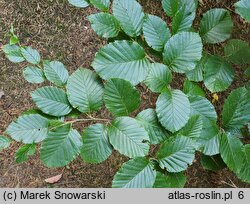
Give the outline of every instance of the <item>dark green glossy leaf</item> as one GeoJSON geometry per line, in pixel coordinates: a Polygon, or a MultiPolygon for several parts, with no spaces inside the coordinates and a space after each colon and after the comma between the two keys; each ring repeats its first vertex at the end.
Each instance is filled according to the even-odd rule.
{"type": "Polygon", "coordinates": [[[105,86],[104,93],[104,101],[107,108],[113,115],[118,116],[124,116],[128,115],[139,107],[140,103],[140,93],[133,87],[131,83],[125,80],[121,79],[110,79],[105,86]]]}

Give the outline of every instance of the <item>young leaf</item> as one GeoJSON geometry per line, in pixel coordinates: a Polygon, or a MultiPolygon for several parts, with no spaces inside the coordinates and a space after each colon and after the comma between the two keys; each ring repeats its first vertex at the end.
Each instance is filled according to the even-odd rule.
{"type": "Polygon", "coordinates": [[[197,33],[187,32],[180,32],[170,38],[167,42],[164,49],[163,56],[164,63],[170,67],[173,71],[180,73],[184,73],[186,72],[194,69],[198,61],[201,59],[202,55],[202,44],[201,39],[197,33]]]}
{"type": "Polygon", "coordinates": [[[203,154],[211,156],[219,153],[220,142],[221,134],[217,125],[214,121],[206,122],[201,133],[200,136],[197,141],[199,148],[203,154]]]}
{"type": "Polygon", "coordinates": [[[200,137],[202,131],[203,125],[202,117],[199,115],[195,115],[191,117],[190,118],[188,122],[184,127],[184,128],[179,131],[178,134],[196,140],[200,137]]]}
{"type": "Polygon", "coordinates": [[[15,154],[15,159],[16,163],[20,163],[25,162],[29,159],[29,156],[31,156],[35,154],[36,150],[36,144],[28,144],[21,146],[17,151],[15,154]]]}
{"type": "Polygon", "coordinates": [[[103,93],[103,86],[97,75],[91,71],[83,68],[80,68],[71,75],[67,83],[67,92],[68,98],[70,102],[73,107],[78,109],[79,111],[84,113],[98,110],[103,104],[103,99],[102,101],[103,93]]]}
{"type": "Polygon", "coordinates": [[[24,58],[30,63],[35,65],[40,63],[40,55],[37,50],[34,49],[30,47],[22,47],[21,50],[21,52],[24,58]]]}
{"type": "Polygon", "coordinates": [[[193,82],[191,82],[187,80],[185,80],[184,83],[183,88],[183,92],[188,96],[196,96],[194,95],[205,97],[205,93],[203,89],[197,84],[193,82]]]}
{"type": "Polygon", "coordinates": [[[207,170],[213,171],[217,171],[222,169],[226,167],[226,165],[223,161],[220,155],[221,154],[219,154],[212,156],[207,156],[202,154],[201,156],[201,160],[200,161],[203,168],[207,170]]]}
{"type": "Polygon", "coordinates": [[[47,136],[49,121],[48,119],[38,114],[30,114],[28,115],[20,116],[17,120],[12,122],[7,129],[6,132],[8,134],[15,140],[27,144],[38,143],[45,139],[47,136]]]}
{"type": "Polygon", "coordinates": [[[135,119],[128,117],[118,117],[113,121],[111,125],[108,129],[108,134],[110,141],[114,148],[120,152],[120,153],[125,155],[131,158],[144,156],[148,154],[149,148],[149,144],[148,146],[147,141],[149,141],[149,137],[147,133],[144,129],[145,128],[140,127],[138,123],[135,119]]]}
{"type": "Polygon", "coordinates": [[[162,6],[165,12],[169,17],[173,17],[175,15],[179,8],[180,0],[162,0],[162,6]]]}
{"type": "Polygon", "coordinates": [[[156,110],[159,120],[164,127],[168,130],[172,132],[175,132],[181,129],[188,122],[190,111],[190,105],[189,101],[187,97],[182,91],[178,90],[172,90],[164,92],[160,95],[157,101],[156,106],[156,110]]]}
{"type": "Polygon", "coordinates": [[[243,156],[243,165],[241,169],[237,172],[236,173],[237,175],[242,181],[247,182],[249,183],[250,181],[250,145],[248,144],[246,145],[242,148],[243,156]]]}
{"type": "Polygon", "coordinates": [[[244,155],[241,148],[243,146],[239,138],[236,137],[230,134],[223,134],[220,143],[220,153],[223,160],[226,163],[230,170],[231,170],[236,173],[240,171],[242,168],[243,167],[244,155]]]}
{"type": "Polygon", "coordinates": [[[235,39],[233,39],[229,41],[224,48],[225,56],[227,60],[235,64],[240,64],[238,65],[245,64],[249,64],[250,62],[250,48],[247,42],[241,40],[235,39]]]}
{"type": "MultiPolygon", "coordinates": [[[[120,78],[129,81],[134,85],[136,85],[144,80],[148,74],[148,72],[150,65],[149,61],[146,59],[144,50],[139,44],[135,42],[126,41],[116,41],[105,46],[97,53],[92,65],[96,71],[103,79],[107,80],[111,78],[120,78]]],[[[123,1],[126,2],[128,1],[123,1]]]]}
{"type": "Polygon", "coordinates": [[[250,78],[250,67],[249,67],[245,70],[244,74],[249,78],[250,78]]]}
{"type": "Polygon", "coordinates": [[[123,30],[126,34],[132,37],[140,36],[142,28],[144,19],[144,13],[143,13],[141,5],[135,0],[125,0],[127,1],[121,0],[114,0],[113,3],[113,13],[116,18],[120,23],[123,30]]]}
{"type": "Polygon", "coordinates": [[[15,45],[15,44],[19,43],[19,39],[18,38],[15,34],[12,34],[12,36],[10,38],[9,44],[11,45],[15,45]]]}
{"type": "Polygon", "coordinates": [[[154,109],[146,109],[138,114],[136,117],[136,118],[138,122],[148,133],[150,139],[150,143],[153,144],[158,144],[165,140],[169,135],[169,134],[161,125],[158,120],[156,113],[154,109]]]}
{"type": "Polygon", "coordinates": [[[112,184],[113,189],[114,188],[152,188],[155,180],[156,175],[156,171],[153,168],[153,166],[146,158],[140,157],[130,160],[122,165],[122,166],[119,170],[114,177],[112,184]]]}
{"type": "Polygon", "coordinates": [[[92,5],[100,10],[104,11],[108,11],[109,10],[110,0],[89,0],[92,5]]]}
{"type": "Polygon", "coordinates": [[[49,115],[56,116],[62,116],[66,115],[70,113],[72,109],[68,101],[66,93],[63,90],[56,87],[43,87],[37,89],[31,93],[32,98],[35,103],[39,109],[40,109],[45,113],[49,115]]]}
{"type": "Polygon", "coordinates": [[[230,38],[233,26],[233,24],[229,11],[228,11],[224,9],[216,8],[208,11],[204,14],[203,15],[200,26],[200,34],[203,40],[207,43],[211,43],[213,44],[222,42],[230,38]]]}
{"type": "Polygon", "coordinates": [[[157,173],[154,185],[153,187],[156,188],[182,188],[184,187],[187,180],[186,176],[182,173],[167,173],[166,175],[160,172],[157,172],[157,173]]]}
{"type": "Polygon", "coordinates": [[[1,151],[6,148],[8,148],[11,142],[11,140],[4,136],[0,135],[0,151],[1,151]]]}
{"type": "Polygon", "coordinates": [[[167,90],[167,85],[171,83],[172,79],[172,74],[168,67],[165,65],[159,63],[155,63],[150,66],[152,66],[148,75],[144,82],[149,88],[152,92],[160,93],[167,90]]]}
{"type": "Polygon", "coordinates": [[[230,86],[233,81],[234,75],[235,73],[231,65],[225,61],[221,58],[217,56],[210,56],[207,60],[207,61],[204,67],[204,83],[207,89],[213,93],[216,92],[220,92],[225,90],[230,86]]]}
{"type": "Polygon", "coordinates": [[[160,52],[163,50],[164,46],[169,38],[171,37],[170,31],[166,24],[162,19],[157,16],[151,15],[147,15],[147,17],[144,22],[143,27],[143,33],[147,44],[155,50],[160,52]]]}
{"type": "Polygon", "coordinates": [[[196,5],[194,0],[181,0],[179,3],[179,7],[180,7],[176,13],[173,17],[172,26],[172,31],[174,34],[183,31],[188,31],[192,26],[193,22],[195,18],[196,10],[196,5]]]}
{"type": "Polygon", "coordinates": [[[180,172],[185,170],[188,168],[188,164],[192,164],[193,161],[195,156],[195,145],[192,139],[191,139],[187,137],[180,136],[176,136],[178,137],[173,137],[165,141],[161,146],[158,152],[157,153],[157,158],[159,162],[159,164],[162,169],[166,168],[167,171],[175,173],[176,172],[180,172]]]}
{"type": "Polygon", "coordinates": [[[48,137],[43,141],[41,149],[41,153],[40,157],[43,163],[48,167],[62,167],[70,163],[79,153],[82,146],[82,142],[80,134],[75,130],[71,128],[71,124],[65,124],[65,125],[54,129],[48,133],[48,137]]]}
{"type": "Polygon", "coordinates": [[[6,45],[4,46],[3,47],[3,51],[6,55],[6,56],[11,62],[16,63],[22,62],[25,61],[24,57],[23,57],[19,46],[15,45],[6,45]]]}
{"type": "Polygon", "coordinates": [[[195,68],[195,69],[192,70],[187,72],[186,73],[187,78],[191,81],[193,81],[198,82],[203,81],[203,76],[204,66],[207,60],[208,56],[207,54],[203,54],[202,58],[201,59],[197,64],[195,68]]]}
{"type": "Polygon", "coordinates": [[[223,125],[227,130],[231,130],[236,128],[240,128],[247,124],[250,120],[250,91],[245,88],[246,87],[242,87],[232,91],[228,98],[225,101],[222,113],[222,119],[223,125]]]}
{"type": "Polygon", "coordinates": [[[100,163],[107,159],[111,154],[112,152],[112,147],[109,141],[107,132],[107,128],[102,124],[94,124],[85,129],[83,135],[82,140],[83,138],[83,145],[81,149],[81,156],[83,160],[89,163],[100,163]]]}
{"type": "Polygon", "coordinates": [[[240,1],[239,1],[235,3],[236,13],[237,13],[248,22],[250,22],[250,1],[248,0],[242,0],[240,1]]]}
{"type": "Polygon", "coordinates": [[[120,30],[120,25],[118,21],[113,15],[106,13],[100,13],[96,14],[93,14],[87,17],[91,24],[92,29],[96,32],[97,35],[103,38],[112,38],[118,36],[118,34],[120,30]]]}
{"type": "Polygon", "coordinates": [[[89,4],[88,5],[88,0],[68,0],[68,2],[72,5],[80,8],[84,8],[88,6],[89,4]]]}
{"type": "Polygon", "coordinates": [[[44,74],[42,70],[36,67],[30,66],[26,67],[23,71],[23,76],[26,80],[27,81],[30,83],[40,83],[44,82],[45,78],[44,74]]]}
{"type": "Polygon", "coordinates": [[[56,61],[48,62],[50,61],[44,61],[44,72],[47,79],[51,82],[58,86],[64,86],[66,83],[69,77],[68,71],[67,70],[64,65],[60,62],[56,61]]]}
{"type": "Polygon", "coordinates": [[[200,115],[202,116],[203,124],[207,124],[208,121],[216,121],[217,119],[217,114],[214,107],[211,102],[206,99],[206,98],[199,96],[190,96],[189,99],[191,106],[191,116],[196,115],[200,115]]]}
{"type": "Polygon", "coordinates": [[[140,94],[137,90],[137,89],[133,87],[131,83],[125,80],[115,78],[117,79],[110,79],[105,86],[104,93],[104,101],[107,108],[113,115],[118,116],[124,116],[128,115],[139,107],[140,103],[140,94]]]}

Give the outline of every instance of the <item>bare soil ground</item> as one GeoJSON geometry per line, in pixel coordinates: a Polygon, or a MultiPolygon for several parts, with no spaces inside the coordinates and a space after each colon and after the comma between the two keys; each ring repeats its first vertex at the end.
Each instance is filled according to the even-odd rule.
{"type": "MultiPolygon", "coordinates": [[[[95,53],[107,42],[98,38],[92,30],[86,18],[89,14],[98,12],[95,8],[79,9],[72,7],[64,0],[0,0],[0,46],[8,42],[6,36],[12,24],[13,24],[21,40],[22,44],[31,46],[39,50],[44,59],[55,60],[60,60],[67,66],[71,73],[79,67],[89,67],[95,55],[95,53]]],[[[112,177],[121,165],[127,159],[115,151],[110,158],[101,164],[97,165],[86,164],[79,158],[65,168],[49,169],[43,166],[39,159],[39,153],[32,157],[28,162],[21,164],[16,164],[14,160],[14,153],[21,144],[13,143],[6,151],[0,152],[0,187],[49,187],[44,181],[46,178],[63,173],[63,178],[54,187],[111,187],[112,177]]],[[[39,86],[26,83],[22,76],[22,68],[25,67],[25,63],[19,64],[14,64],[8,61],[2,52],[0,52],[0,91],[4,91],[5,96],[0,99],[0,134],[3,134],[9,123],[15,119],[24,111],[34,106],[30,97],[30,92],[39,86]]],[[[197,159],[193,165],[187,170],[188,181],[185,187],[249,187],[249,185],[241,182],[227,169],[214,173],[209,171],[203,170],[199,162],[199,155],[197,155],[197,159]]],[[[231,1],[219,0],[203,0],[203,5],[199,7],[197,20],[195,22],[195,27],[197,27],[202,13],[205,11],[215,7],[225,8],[231,11],[235,27],[231,38],[241,39],[249,42],[250,34],[250,28],[234,11],[233,4],[235,0],[231,1]]],[[[225,99],[233,88],[241,86],[248,80],[243,77],[243,72],[241,68],[235,66],[236,74],[235,81],[228,91],[219,94],[220,101],[216,104],[216,110],[220,115],[222,105],[225,99]]],[[[165,15],[161,7],[160,1],[148,0],[140,0],[146,12],[160,16],[170,23],[169,19],[165,15]]],[[[141,86],[137,87],[142,91],[142,97],[146,100],[140,108],[153,107],[156,96],[148,92],[141,86]]],[[[176,75],[172,85],[176,88],[182,88],[183,76],[176,75]]],[[[206,48],[212,53],[221,53],[223,44],[219,46],[211,46],[206,48]]],[[[100,114],[101,118],[107,113],[104,109],[100,114]]],[[[77,127],[80,131],[84,129],[85,124],[77,127]]],[[[211,100],[211,95],[207,92],[207,97],[211,100]]]]}

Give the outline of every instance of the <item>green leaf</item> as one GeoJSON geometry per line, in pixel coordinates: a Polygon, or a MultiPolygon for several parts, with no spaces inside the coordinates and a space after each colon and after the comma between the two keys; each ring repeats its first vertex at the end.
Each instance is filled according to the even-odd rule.
{"type": "Polygon", "coordinates": [[[187,180],[186,176],[182,173],[167,173],[166,175],[162,173],[158,172],[157,173],[154,185],[153,187],[156,188],[182,188],[184,187],[187,180]]]}
{"type": "Polygon", "coordinates": [[[140,157],[128,161],[128,162],[124,163],[114,177],[112,185],[113,188],[152,188],[153,185],[155,180],[156,175],[156,171],[153,170],[153,167],[151,163],[145,158],[140,157]]]}
{"type": "Polygon", "coordinates": [[[138,122],[148,133],[150,139],[150,143],[153,144],[158,144],[165,140],[169,135],[169,134],[161,125],[158,120],[156,113],[154,109],[146,109],[138,114],[136,117],[136,118],[138,122]]]}
{"type": "Polygon", "coordinates": [[[149,88],[152,92],[154,92],[159,93],[167,90],[167,85],[171,83],[172,79],[172,74],[168,67],[165,65],[158,63],[154,63],[150,66],[152,66],[148,75],[144,82],[149,88]]]}
{"type": "Polygon", "coordinates": [[[110,0],[89,0],[92,5],[100,10],[104,11],[108,11],[109,10],[110,0]]]}
{"type": "Polygon", "coordinates": [[[27,144],[22,146],[17,150],[17,152],[15,154],[15,162],[18,163],[26,162],[29,158],[29,156],[31,156],[35,154],[36,150],[36,144],[27,144]]]}
{"type": "Polygon", "coordinates": [[[161,52],[164,48],[164,46],[169,38],[171,37],[170,31],[166,24],[160,17],[152,15],[147,15],[147,17],[144,22],[143,27],[143,33],[147,44],[155,50],[161,52]]]}
{"type": "Polygon", "coordinates": [[[180,130],[178,134],[184,136],[188,137],[192,139],[197,140],[200,136],[202,131],[203,125],[202,117],[199,115],[195,115],[191,117],[190,118],[188,122],[184,127],[184,128],[180,130]]]}
{"type": "Polygon", "coordinates": [[[4,136],[0,135],[0,151],[1,151],[6,148],[8,148],[11,142],[11,140],[4,136]]]}
{"type": "Polygon", "coordinates": [[[242,87],[235,90],[234,89],[226,100],[223,107],[222,115],[222,119],[223,125],[227,130],[231,130],[237,128],[241,128],[245,125],[250,121],[250,91],[245,88],[246,87],[242,87]]]}
{"type": "Polygon", "coordinates": [[[207,89],[213,93],[216,92],[220,92],[225,90],[230,86],[233,81],[235,73],[234,70],[230,64],[225,61],[221,58],[217,56],[210,56],[207,60],[207,61],[204,67],[204,83],[207,89]]]}
{"type": "Polygon", "coordinates": [[[118,34],[120,30],[120,25],[118,21],[113,15],[106,13],[100,13],[96,14],[93,14],[87,17],[91,24],[92,29],[96,32],[97,35],[103,38],[112,38],[118,36],[118,34]]]}
{"type": "Polygon", "coordinates": [[[140,94],[137,90],[131,83],[125,80],[121,79],[110,79],[105,86],[104,93],[104,101],[107,108],[113,115],[118,116],[124,116],[128,115],[139,107],[140,103],[140,94]]]}
{"type": "Polygon", "coordinates": [[[159,120],[164,127],[168,130],[172,132],[175,132],[179,130],[183,127],[185,126],[189,119],[190,109],[190,105],[189,101],[187,97],[182,91],[178,90],[171,90],[161,94],[158,99],[156,105],[156,110],[159,120]]]}
{"type": "Polygon", "coordinates": [[[233,26],[233,24],[229,11],[228,11],[224,9],[216,8],[208,11],[204,14],[203,15],[200,26],[200,34],[203,40],[207,43],[211,43],[213,44],[222,42],[230,38],[233,26]]]}
{"type": "Polygon", "coordinates": [[[173,137],[165,141],[161,146],[158,152],[157,153],[157,158],[159,162],[159,164],[162,169],[167,168],[165,169],[169,172],[179,172],[183,171],[187,169],[189,164],[191,165],[194,159],[195,155],[195,145],[192,139],[191,139],[187,137],[180,136],[176,136],[178,137],[173,137]]]}
{"type": "Polygon", "coordinates": [[[203,54],[202,58],[201,59],[197,64],[195,68],[195,69],[192,70],[187,72],[186,73],[187,78],[191,81],[193,81],[198,82],[203,81],[203,76],[204,66],[207,60],[208,56],[207,54],[203,54]]]}
{"type": "Polygon", "coordinates": [[[164,63],[170,67],[173,71],[180,73],[182,73],[195,69],[196,65],[201,58],[202,56],[202,44],[201,39],[197,33],[187,32],[180,32],[170,38],[167,42],[164,49],[163,56],[164,63]]]}
{"type": "Polygon", "coordinates": [[[40,59],[41,61],[40,55],[37,50],[34,49],[30,47],[21,47],[21,52],[23,56],[29,63],[34,64],[35,64],[35,65],[40,63],[40,59]]]}
{"type": "Polygon", "coordinates": [[[88,6],[89,5],[87,0],[68,0],[68,2],[72,5],[80,8],[84,8],[88,6]]]}
{"type": "Polygon", "coordinates": [[[192,26],[194,19],[195,19],[196,9],[195,1],[193,0],[181,0],[179,3],[179,7],[180,7],[176,13],[173,17],[172,26],[172,31],[174,34],[183,31],[188,31],[192,26]]]}
{"type": "Polygon", "coordinates": [[[11,62],[16,63],[22,62],[25,61],[24,57],[23,57],[19,46],[15,45],[4,45],[3,47],[3,51],[6,55],[6,56],[11,62]]]}
{"type": "Polygon", "coordinates": [[[227,60],[235,64],[240,64],[238,65],[245,64],[250,64],[250,48],[247,42],[237,39],[233,39],[229,41],[224,48],[225,56],[227,60]]]}
{"type": "MultiPolygon", "coordinates": [[[[96,71],[103,79],[107,80],[111,78],[120,78],[129,81],[134,85],[136,85],[144,80],[148,74],[148,71],[150,67],[150,63],[145,56],[145,52],[141,46],[137,42],[123,41],[116,41],[105,46],[97,53],[92,65],[96,71]]],[[[128,1],[123,1],[126,2],[128,1]]]]}
{"type": "Polygon", "coordinates": [[[120,23],[123,30],[126,34],[132,37],[140,36],[142,28],[144,19],[144,13],[143,13],[141,5],[135,0],[125,0],[127,1],[121,0],[114,0],[113,3],[113,14],[120,23]]]}
{"type": "Polygon", "coordinates": [[[221,154],[219,154],[212,156],[207,156],[202,154],[201,156],[201,160],[200,161],[203,168],[207,170],[214,171],[215,171],[215,172],[220,170],[226,167],[226,165],[223,161],[220,155],[221,154]]]}
{"type": "Polygon", "coordinates": [[[217,125],[216,122],[212,121],[210,122],[208,122],[204,123],[203,129],[197,142],[199,149],[203,154],[211,156],[219,153],[220,143],[221,134],[217,125]]]}
{"type": "Polygon", "coordinates": [[[71,124],[65,124],[65,125],[54,129],[54,130],[49,132],[48,137],[43,141],[41,149],[41,154],[40,156],[43,163],[48,167],[62,167],[70,163],[79,153],[82,146],[82,142],[80,134],[75,130],[71,128],[71,124]]]}
{"type": "Polygon", "coordinates": [[[27,81],[30,83],[40,83],[44,82],[45,78],[44,74],[42,70],[36,67],[30,66],[26,67],[23,71],[23,76],[26,80],[27,81]]]}
{"type": "Polygon", "coordinates": [[[85,129],[83,135],[82,140],[83,138],[83,145],[81,149],[81,156],[83,160],[89,163],[100,163],[107,159],[111,154],[112,152],[112,147],[110,143],[109,142],[108,136],[107,129],[104,124],[94,124],[85,129]]]}
{"type": "Polygon", "coordinates": [[[120,152],[120,153],[125,155],[131,158],[135,157],[139,157],[147,155],[149,150],[149,146],[146,141],[149,141],[149,137],[147,133],[144,129],[145,128],[140,127],[138,123],[135,119],[128,117],[118,117],[113,121],[111,125],[108,129],[108,134],[110,141],[114,148],[120,152]]]}
{"type": "Polygon", "coordinates": [[[203,124],[207,124],[208,121],[216,121],[217,119],[217,114],[214,107],[211,102],[206,99],[206,98],[199,96],[190,96],[189,99],[191,106],[191,116],[196,115],[200,115],[202,116],[203,124]]]}
{"type": "Polygon", "coordinates": [[[191,82],[187,80],[185,80],[184,83],[183,88],[183,92],[188,96],[196,96],[194,95],[205,97],[205,93],[204,91],[197,83],[191,82]]]}
{"type": "Polygon", "coordinates": [[[243,0],[236,2],[234,5],[236,9],[236,13],[237,13],[248,22],[250,22],[250,4],[249,0],[243,0]]]}
{"type": "Polygon", "coordinates": [[[242,151],[242,146],[243,146],[239,138],[236,137],[230,134],[223,134],[220,143],[220,153],[223,160],[227,165],[229,169],[236,173],[240,171],[243,166],[244,156],[243,152],[242,151]]]}
{"type": "Polygon", "coordinates": [[[249,78],[250,78],[250,67],[249,67],[245,70],[244,74],[249,78]]]}
{"type": "Polygon", "coordinates": [[[245,145],[242,149],[243,155],[243,165],[241,169],[236,173],[237,175],[242,181],[247,182],[249,183],[250,181],[250,145],[249,144],[245,145]]]}
{"type": "Polygon", "coordinates": [[[179,4],[180,4],[179,0],[162,0],[162,6],[165,12],[169,17],[173,17],[175,15],[179,8],[179,4]]]}
{"type": "Polygon", "coordinates": [[[56,61],[48,62],[50,61],[44,61],[44,72],[47,79],[51,82],[58,86],[64,86],[66,83],[68,79],[69,75],[67,70],[64,65],[60,62],[56,61]]]}
{"type": "Polygon", "coordinates": [[[42,116],[38,114],[30,114],[28,115],[20,116],[17,120],[12,122],[7,129],[6,132],[8,134],[15,140],[27,144],[38,143],[45,139],[47,136],[49,121],[49,120],[42,116]]]}
{"type": "Polygon", "coordinates": [[[39,109],[40,109],[45,113],[49,115],[56,116],[62,116],[66,115],[70,113],[72,109],[68,101],[66,93],[63,90],[56,87],[43,87],[37,89],[31,93],[32,98],[35,103],[39,109]]]}
{"type": "Polygon", "coordinates": [[[67,85],[67,90],[68,98],[70,102],[73,107],[78,109],[79,111],[84,113],[98,110],[103,104],[103,86],[97,75],[91,71],[83,68],[80,68],[72,74],[69,78],[67,85]]]}
{"type": "Polygon", "coordinates": [[[19,43],[19,39],[18,38],[15,34],[12,34],[12,35],[9,42],[10,45],[15,45],[15,44],[19,43]]]}

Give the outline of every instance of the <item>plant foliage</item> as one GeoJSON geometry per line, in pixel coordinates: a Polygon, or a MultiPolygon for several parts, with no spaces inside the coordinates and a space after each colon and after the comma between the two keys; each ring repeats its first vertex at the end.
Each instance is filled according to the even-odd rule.
{"type": "MultiPolygon", "coordinates": [[[[79,155],[85,162],[100,163],[108,159],[114,149],[127,157],[128,161],[123,164],[114,177],[112,186],[116,188],[142,188],[183,187],[187,179],[184,172],[194,162],[196,151],[201,155],[201,164],[206,169],[214,171],[227,167],[243,181],[250,182],[250,147],[241,140],[249,130],[250,112],[250,99],[249,84],[231,91],[225,101],[221,115],[217,115],[214,105],[220,99],[217,93],[227,90],[232,84],[236,76],[234,64],[243,66],[249,64],[249,43],[236,39],[231,39],[226,43],[223,56],[210,52],[204,44],[218,44],[230,38],[233,25],[230,12],[222,8],[211,9],[204,13],[197,31],[192,27],[198,5],[197,0],[162,0],[162,7],[172,23],[168,24],[158,16],[145,13],[141,5],[135,0],[69,0],[70,4],[79,8],[90,6],[97,8],[101,12],[88,16],[91,26],[98,36],[108,39],[108,43],[97,52],[92,63],[93,71],[87,68],[80,67],[70,74],[63,62],[43,60],[36,49],[21,44],[13,29],[10,32],[10,43],[3,46],[3,51],[8,59],[14,63],[26,62],[27,66],[23,71],[23,76],[28,82],[42,84],[40,88],[32,91],[31,96],[37,108],[26,111],[9,125],[5,133],[14,140],[24,144],[15,154],[16,162],[26,162],[36,151],[37,144],[41,144],[40,155],[41,161],[48,167],[54,168],[66,166],[79,155]],[[157,101],[145,105],[145,96],[140,93],[143,87],[147,89],[147,93],[154,92],[157,101]],[[182,90],[174,88],[173,84],[180,74],[186,77],[182,90]],[[84,123],[90,121],[91,125],[84,128],[82,136],[74,127],[74,123],[84,123]],[[100,110],[107,114],[107,118],[96,118],[92,113],[100,110]],[[44,81],[49,81],[51,86],[42,86],[44,81]],[[210,102],[210,93],[214,100],[210,102]]],[[[235,4],[236,12],[249,21],[249,0],[242,0],[235,4]]],[[[10,138],[0,135],[0,150],[7,148],[10,143],[10,138]]],[[[249,67],[245,72],[249,76],[249,67]]]]}

